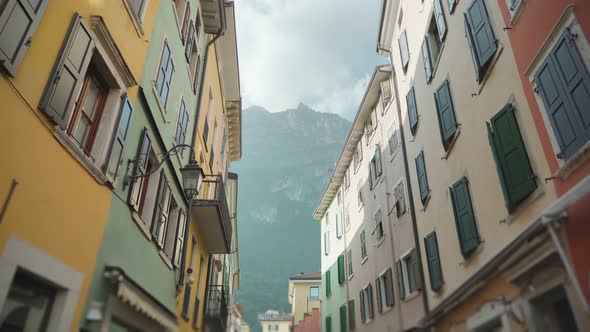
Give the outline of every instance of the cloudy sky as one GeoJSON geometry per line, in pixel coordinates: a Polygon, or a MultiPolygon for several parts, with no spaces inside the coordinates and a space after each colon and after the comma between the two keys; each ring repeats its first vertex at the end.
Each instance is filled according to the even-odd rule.
{"type": "Polygon", "coordinates": [[[374,66],[386,62],[375,51],[379,20],[380,0],[235,0],[240,74],[244,109],[255,104],[274,112],[296,107],[300,101],[319,111],[337,113],[349,119],[353,118],[374,66]]]}

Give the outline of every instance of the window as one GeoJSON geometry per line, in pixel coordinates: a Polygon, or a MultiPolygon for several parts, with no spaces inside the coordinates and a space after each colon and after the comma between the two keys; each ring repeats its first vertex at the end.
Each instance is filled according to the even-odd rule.
{"type": "Polygon", "coordinates": [[[378,209],[374,216],[375,225],[375,229],[374,231],[376,238],[378,241],[382,239],[383,239],[383,234],[384,234],[383,230],[382,215],[381,209],[378,209]]]}
{"type": "Polygon", "coordinates": [[[478,246],[480,242],[471,201],[468,185],[468,181],[466,177],[463,177],[453,185],[450,189],[454,215],[462,254],[466,257],[470,255],[478,246]]]}
{"type": "Polygon", "coordinates": [[[375,281],[377,298],[378,310],[380,313],[387,309],[393,307],[394,303],[394,293],[393,286],[392,269],[388,268],[385,273],[381,274],[375,281]]]}
{"type": "Polygon", "coordinates": [[[457,2],[459,1],[457,0],[447,0],[448,4],[449,12],[451,14],[453,13],[457,2]]]}
{"type": "Polygon", "coordinates": [[[310,289],[309,294],[310,300],[319,300],[319,287],[315,286],[311,286],[310,289]]]}
{"type": "Polygon", "coordinates": [[[369,180],[370,188],[373,189],[375,185],[376,186],[378,178],[380,177],[382,173],[381,154],[380,146],[378,143],[376,146],[375,153],[369,164],[370,170],[369,174],[370,172],[369,180]]]}
{"type": "Polygon", "coordinates": [[[537,187],[526,149],[524,145],[516,119],[512,105],[508,104],[487,123],[488,136],[496,164],[499,177],[508,211],[512,212],[520,202],[530,195],[537,187]]]}
{"type": "Polygon", "coordinates": [[[325,224],[326,226],[330,225],[330,216],[329,212],[326,212],[325,219],[325,224]]]}
{"type": "Polygon", "coordinates": [[[146,0],[127,0],[129,1],[134,13],[137,17],[141,19],[143,13],[144,7],[146,0]]]}
{"type": "Polygon", "coordinates": [[[214,99],[213,101],[213,96],[211,88],[209,90],[209,97],[207,109],[207,115],[206,115],[204,127],[203,132],[203,138],[205,147],[207,147],[208,138],[209,130],[209,120],[212,112],[214,99]]]}
{"type": "Polygon", "coordinates": [[[171,83],[174,70],[174,66],[173,62],[170,48],[167,41],[165,39],[156,81],[156,90],[165,111],[170,90],[171,83]]]}
{"type": "Polygon", "coordinates": [[[376,113],[375,109],[373,109],[365,123],[365,135],[367,139],[367,144],[372,135],[375,131],[377,124],[376,117],[376,113]]]}
{"type": "Polygon", "coordinates": [[[346,304],[344,304],[339,308],[340,328],[340,332],[348,332],[347,325],[347,309],[346,304]]]}
{"type": "Polygon", "coordinates": [[[10,76],[15,77],[19,67],[32,41],[32,38],[40,22],[48,2],[48,0],[27,1],[20,0],[14,1],[0,1],[0,65],[8,72],[10,76]],[[1,2],[6,2],[3,6],[1,2]]]}
{"type": "Polygon", "coordinates": [[[349,329],[350,331],[354,331],[356,328],[355,311],[355,307],[354,300],[349,300],[348,303],[348,323],[349,329]]]}
{"type": "Polygon", "coordinates": [[[429,27],[422,46],[422,53],[426,77],[427,83],[430,82],[434,74],[435,65],[440,53],[446,34],[446,23],[441,5],[439,0],[434,0],[434,14],[430,22],[429,27]]]}
{"type": "Polygon", "coordinates": [[[437,90],[435,94],[435,101],[439,123],[440,134],[445,151],[448,151],[457,131],[458,125],[456,121],[453,103],[448,80],[445,80],[437,90]]]}
{"type": "Polygon", "coordinates": [[[590,75],[574,42],[574,35],[567,29],[559,38],[555,46],[550,50],[548,55],[535,74],[534,79],[537,84],[542,101],[560,151],[556,154],[557,158],[566,161],[570,159],[585,145],[590,141],[590,123],[587,118],[590,107],[590,75]]]}
{"type": "Polygon", "coordinates": [[[275,324],[274,327],[274,331],[278,331],[279,329],[279,328],[278,324],[275,324]]]}
{"type": "MultiPolygon", "coordinates": [[[[101,50],[105,48],[109,51],[110,36],[103,20],[93,20],[94,32],[91,32],[79,15],[75,14],[49,79],[38,108],[55,124],[60,128],[55,131],[57,138],[74,156],[99,182],[114,181],[121,162],[121,157],[133,109],[124,91],[129,78],[115,66],[105,66],[100,64],[120,61],[124,64],[124,59],[118,58],[116,54],[111,58],[105,58],[109,53],[101,50]],[[97,49],[94,44],[101,44],[103,48],[97,49]]],[[[0,31],[0,48],[3,42],[0,31]]]]}
{"type": "Polygon", "coordinates": [[[345,227],[347,230],[350,226],[350,219],[348,210],[348,206],[347,205],[344,209],[344,219],[345,227]]]}
{"type": "Polygon", "coordinates": [[[350,185],[349,169],[347,168],[344,174],[343,180],[345,189],[348,189],[350,185]]]}
{"type": "Polygon", "coordinates": [[[339,191],[337,195],[337,205],[340,206],[341,202],[341,192],[339,191]]]}
{"type": "Polygon", "coordinates": [[[397,126],[395,123],[389,128],[388,133],[388,151],[390,158],[393,158],[398,149],[399,145],[399,140],[397,126]]]}
{"type": "Polygon", "coordinates": [[[340,254],[342,255],[338,256],[337,264],[338,270],[338,281],[339,285],[342,285],[344,283],[345,279],[345,259],[344,254],[340,254]]]}
{"type": "Polygon", "coordinates": [[[382,109],[382,113],[386,113],[388,103],[391,101],[392,97],[390,80],[388,79],[380,83],[381,91],[382,109]]]}
{"type": "Polygon", "coordinates": [[[324,254],[327,256],[329,253],[329,232],[328,230],[324,232],[324,254]]]}
{"type": "Polygon", "coordinates": [[[396,265],[398,282],[399,287],[400,291],[400,297],[403,299],[412,294],[421,288],[421,283],[420,272],[418,264],[418,259],[417,252],[414,248],[412,251],[397,261],[396,265]]]}
{"type": "Polygon", "coordinates": [[[195,29],[193,21],[191,20],[188,28],[185,47],[185,55],[186,61],[190,63],[193,52],[193,48],[195,47],[194,42],[195,44],[195,29]]]}
{"type": "Polygon", "coordinates": [[[426,202],[430,193],[430,190],[428,182],[426,170],[425,166],[424,153],[422,150],[415,159],[416,169],[417,176],[421,200],[424,206],[426,202]]]}
{"type": "Polygon", "coordinates": [[[470,48],[475,68],[477,81],[481,82],[488,67],[498,47],[497,46],[495,37],[487,11],[484,0],[473,0],[464,15],[464,19],[466,35],[470,48]]]}
{"type": "MultiPolygon", "coordinates": [[[[524,3],[524,1],[522,0],[506,0],[507,5],[510,13],[511,19],[514,20],[520,9],[524,3]]],[[[514,21],[510,22],[513,23],[514,23],[514,21]]]]}
{"type": "Polygon", "coordinates": [[[168,184],[167,178],[164,170],[161,170],[157,194],[155,204],[152,225],[152,235],[158,245],[161,249],[164,247],[164,243],[167,224],[168,226],[170,207],[172,198],[171,195],[171,190],[168,184]]]}
{"type": "Polygon", "coordinates": [[[359,206],[362,206],[364,202],[363,201],[362,183],[362,179],[361,178],[357,184],[357,201],[359,206]]]}
{"type": "Polygon", "coordinates": [[[5,331],[44,331],[47,327],[54,302],[57,290],[25,272],[19,269],[15,274],[5,299],[4,306],[0,312],[2,319],[0,323],[0,330],[5,331]]]}
{"type": "Polygon", "coordinates": [[[176,240],[174,248],[173,263],[175,267],[179,267],[181,262],[183,249],[184,245],[184,238],[186,230],[185,226],[186,218],[185,214],[181,209],[178,214],[177,228],[176,235],[176,240]]]}
{"type": "Polygon", "coordinates": [[[342,236],[342,222],[340,218],[338,213],[336,213],[335,216],[336,235],[339,240],[342,236]]]}
{"type": "Polygon", "coordinates": [[[347,251],[347,260],[348,274],[348,278],[351,279],[354,273],[353,272],[352,251],[352,248],[349,248],[347,251]]]}
{"type": "Polygon", "coordinates": [[[362,159],[362,139],[360,139],[355,149],[355,152],[353,158],[353,162],[355,170],[355,173],[360,163],[360,162],[362,159]]]}
{"type": "MultiPolygon", "coordinates": [[[[176,144],[185,144],[186,133],[188,122],[188,112],[183,98],[181,101],[175,136],[175,140],[176,144]]],[[[179,153],[182,157],[184,149],[180,149],[179,153]]]]}
{"type": "Polygon", "coordinates": [[[326,297],[329,297],[331,294],[331,271],[329,270],[327,270],[325,274],[325,285],[326,297]]]}
{"type": "Polygon", "coordinates": [[[425,251],[426,255],[430,280],[431,289],[435,291],[439,290],[443,284],[443,278],[439,253],[436,233],[432,232],[424,238],[425,247],[425,251]]]}
{"type": "Polygon", "coordinates": [[[404,73],[405,73],[409,62],[409,54],[408,43],[407,39],[406,30],[403,30],[398,40],[398,42],[400,53],[400,57],[404,73]]]}
{"type": "Polygon", "coordinates": [[[409,120],[410,130],[411,132],[415,137],[418,123],[417,107],[414,87],[412,87],[406,96],[407,111],[409,120]]]}
{"type": "Polygon", "coordinates": [[[361,290],[360,294],[361,312],[361,320],[363,323],[367,323],[371,321],[374,317],[373,308],[372,287],[370,282],[365,288],[361,290]]]}
{"type": "Polygon", "coordinates": [[[396,211],[396,216],[398,219],[405,214],[407,210],[406,206],[404,185],[403,181],[401,181],[394,187],[393,194],[394,203],[393,205],[396,211]]]}
{"type": "Polygon", "coordinates": [[[360,234],[361,252],[361,259],[364,260],[367,258],[366,238],[366,234],[364,229],[363,229],[360,234]]]}
{"type": "Polygon", "coordinates": [[[332,323],[331,316],[329,316],[325,318],[325,331],[328,332],[332,332],[332,323]]]}

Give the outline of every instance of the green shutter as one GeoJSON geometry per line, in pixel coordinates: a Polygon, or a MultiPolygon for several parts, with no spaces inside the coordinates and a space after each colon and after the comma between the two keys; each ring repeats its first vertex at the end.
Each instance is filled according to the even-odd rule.
{"type": "Polygon", "coordinates": [[[354,331],[356,327],[355,310],[355,305],[354,300],[349,300],[348,303],[348,320],[349,324],[348,324],[350,331],[354,331]]]}
{"type": "Polygon", "coordinates": [[[408,268],[411,269],[414,281],[415,289],[413,290],[418,290],[422,288],[422,282],[420,270],[419,265],[419,259],[418,250],[414,249],[413,250],[411,254],[412,256],[412,266],[408,268]]]}
{"type": "Polygon", "coordinates": [[[437,27],[439,34],[439,39],[441,43],[444,41],[446,34],[447,30],[446,21],[444,15],[444,13],[441,2],[440,0],[433,0],[433,9],[437,27]]]}
{"type": "Polygon", "coordinates": [[[346,304],[345,304],[340,307],[340,332],[347,332],[347,309],[346,304]]]}
{"type": "Polygon", "coordinates": [[[325,281],[326,293],[326,297],[332,296],[331,295],[331,272],[332,271],[328,270],[325,275],[326,279],[325,281]]]}
{"type": "Polygon", "coordinates": [[[513,109],[512,105],[509,104],[491,119],[491,124],[486,123],[488,130],[488,135],[496,163],[498,173],[502,187],[507,208],[511,213],[518,204],[532,193],[537,187],[526,149],[523,142],[513,109]]]}
{"type": "Polygon", "coordinates": [[[338,258],[338,282],[341,286],[344,282],[345,278],[345,269],[344,258],[344,254],[341,254],[338,258]]]}
{"type": "Polygon", "coordinates": [[[410,128],[412,135],[415,135],[418,123],[417,107],[416,103],[415,92],[414,87],[412,87],[406,96],[407,109],[409,121],[410,128]]]}
{"type": "Polygon", "coordinates": [[[472,207],[467,178],[463,177],[452,186],[451,191],[451,195],[456,224],[461,250],[463,256],[468,256],[476,249],[480,242],[475,221],[474,211],[472,207]]]}
{"type": "Polygon", "coordinates": [[[378,278],[375,280],[376,290],[378,311],[380,314],[383,310],[382,303],[381,289],[380,278],[378,278]]]}
{"type": "Polygon", "coordinates": [[[388,307],[392,307],[393,306],[395,302],[394,297],[394,289],[393,284],[392,269],[388,268],[386,272],[386,279],[385,283],[386,287],[386,296],[387,294],[386,302],[388,307]]]}
{"type": "Polygon", "coordinates": [[[325,321],[326,323],[326,327],[325,331],[327,332],[331,332],[332,330],[332,323],[331,316],[327,316],[329,317],[326,317],[325,321]]]}
{"type": "Polygon", "coordinates": [[[363,324],[366,320],[366,316],[365,307],[364,302],[365,304],[365,295],[363,290],[361,290],[359,294],[360,301],[361,317],[361,321],[363,324]]]}
{"type": "Polygon", "coordinates": [[[484,75],[485,71],[489,65],[497,49],[497,46],[495,37],[487,11],[484,0],[474,0],[469,6],[465,14],[466,20],[466,25],[467,33],[473,57],[476,62],[478,81],[481,81],[484,75]]]}
{"type": "Polygon", "coordinates": [[[433,59],[431,59],[431,54],[428,37],[425,37],[422,46],[422,55],[426,78],[427,83],[430,82],[432,77],[433,63],[432,64],[433,59]]]}
{"type": "Polygon", "coordinates": [[[443,279],[440,260],[437,241],[436,233],[432,232],[426,236],[424,240],[430,278],[431,289],[435,291],[439,290],[443,284],[443,279]]]}
{"type": "Polygon", "coordinates": [[[415,160],[416,168],[421,200],[424,204],[428,196],[430,191],[425,167],[424,154],[422,150],[418,155],[415,160]]]}
{"type": "Polygon", "coordinates": [[[435,101],[436,105],[440,131],[441,131],[441,137],[444,148],[447,150],[456,132],[457,126],[454,109],[449,86],[448,80],[445,80],[437,90],[435,94],[435,101]]]}
{"type": "Polygon", "coordinates": [[[407,37],[406,30],[403,30],[401,34],[398,41],[400,52],[400,57],[402,64],[403,69],[405,73],[405,71],[408,65],[409,61],[409,54],[407,37]]]}
{"type": "Polygon", "coordinates": [[[399,259],[396,263],[396,272],[400,297],[402,300],[406,297],[405,290],[403,280],[402,263],[399,259]]]}
{"type": "Polygon", "coordinates": [[[113,183],[113,186],[118,173],[119,168],[122,163],[122,156],[125,145],[128,129],[133,113],[133,108],[130,100],[127,94],[125,92],[122,97],[122,104],[121,111],[119,115],[117,130],[113,136],[113,140],[110,147],[108,162],[105,165],[106,174],[113,183]]]}

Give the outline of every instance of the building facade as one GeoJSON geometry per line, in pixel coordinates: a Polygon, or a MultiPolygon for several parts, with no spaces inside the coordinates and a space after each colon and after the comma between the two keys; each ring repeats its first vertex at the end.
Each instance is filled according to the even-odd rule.
{"type": "Polygon", "coordinates": [[[6,159],[2,161],[2,196],[6,198],[0,225],[1,270],[0,301],[2,329],[33,329],[55,331],[77,331],[86,318],[85,299],[90,293],[95,263],[109,218],[114,186],[118,186],[123,173],[119,168],[122,157],[118,145],[129,125],[130,106],[139,101],[139,87],[152,29],[160,1],[150,1],[141,6],[134,6],[132,1],[92,1],[54,2],[43,1],[3,1],[0,7],[0,62],[2,67],[0,97],[5,106],[0,121],[4,137],[1,149],[6,159]],[[36,290],[27,297],[21,296],[23,290],[36,290]]]}
{"type": "Polygon", "coordinates": [[[321,273],[312,273],[306,274],[302,273],[289,277],[289,281],[288,300],[291,305],[291,314],[293,318],[293,325],[298,325],[304,318],[306,314],[310,315],[313,313],[313,309],[320,309],[320,297],[321,277],[321,273]]]}
{"type": "Polygon", "coordinates": [[[274,332],[291,332],[292,322],[292,316],[288,314],[282,314],[277,311],[273,310],[268,310],[263,314],[259,314],[259,321],[262,327],[262,331],[265,332],[271,331],[274,332]]]}

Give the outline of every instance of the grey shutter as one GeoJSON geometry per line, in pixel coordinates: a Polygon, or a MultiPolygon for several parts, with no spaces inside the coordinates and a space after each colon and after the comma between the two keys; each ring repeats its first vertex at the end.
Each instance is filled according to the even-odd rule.
{"type": "Polygon", "coordinates": [[[482,71],[481,73],[480,68],[482,68],[479,58],[478,58],[473,39],[473,37],[471,34],[471,29],[468,18],[467,19],[467,14],[464,14],[464,20],[465,36],[468,42],[468,43],[472,57],[474,68],[476,75],[476,79],[479,83],[482,77],[481,78],[482,71]]]}
{"type": "Polygon", "coordinates": [[[467,178],[463,177],[452,186],[451,191],[451,195],[457,230],[461,251],[464,256],[468,256],[476,249],[480,242],[475,222],[475,218],[470,196],[469,191],[467,178]]]}
{"type": "Polygon", "coordinates": [[[381,290],[380,277],[378,277],[375,281],[376,289],[376,293],[378,312],[380,313],[383,311],[382,300],[381,290]]]}
{"type": "Polygon", "coordinates": [[[535,75],[535,80],[539,86],[540,94],[556,138],[561,150],[557,157],[566,160],[570,158],[583,146],[590,140],[590,92],[590,76],[574,43],[570,32],[566,31],[560,38],[543,64],[535,75]]]}
{"type": "Polygon", "coordinates": [[[432,63],[431,54],[428,37],[425,37],[422,46],[422,51],[423,61],[427,83],[431,81],[432,75],[433,65],[432,63]]]}
{"type": "Polygon", "coordinates": [[[435,291],[439,290],[443,284],[443,279],[442,275],[440,259],[439,255],[438,248],[436,233],[432,232],[426,236],[424,240],[430,278],[431,289],[435,291]]]}
{"type": "Polygon", "coordinates": [[[400,295],[400,299],[404,299],[406,295],[403,280],[403,276],[402,263],[399,259],[396,263],[396,272],[398,284],[399,291],[400,295]]]}
{"type": "Polygon", "coordinates": [[[155,203],[153,216],[152,221],[152,235],[158,244],[159,246],[158,236],[159,230],[165,217],[164,215],[166,207],[165,205],[170,192],[165,172],[164,170],[160,170],[160,175],[158,189],[156,198],[155,203]]]}
{"type": "Polygon", "coordinates": [[[444,16],[444,12],[441,4],[441,0],[433,0],[433,9],[437,27],[439,34],[439,39],[441,43],[444,41],[446,34],[447,30],[446,21],[444,16]]]}
{"type": "Polygon", "coordinates": [[[441,136],[443,145],[446,151],[455,134],[457,126],[454,110],[452,99],[450,92],[449,84],[448,80],[445,80],[435,93],[435,99],[439,123],[439,127],[441,131],[441,136]]]}
{"type": "Polygon", "coordinates": [[[190,300],[191,291],[191,287],[189,283],[186,283],[185,287],[185,291],[183,300],[182,311],[181,313],[184,319],[188,320],[188,316],[190,300]]]}
{"type": "Polygon", "coordinates": [[[421,200],[424,204],[429,194],[429,188],[426,170],[425,167],[424,154],[422,150],[418,155],[415,160],[416,168],[421,200]]]}
{"type": "Polygon", "coordinates": [[[456,4],[456,0],[449,0],[447,1],[448,3],[449,13],[452,14],[454,10],[456,4]]]}
{"type": "Polygon", "coordinates": [[[71,113],[79,91],[83,83],[85,74],[91,59],[92,52],[94,48],[94,43],[91,31],[85,24],[83,18],[76,12],[71,23],[67,37],[64,41],[61,51],[45,89],[39,108],[43,112],[55,123],[65,130],[71,113]]]}
{"type": "Polygon", "coordinates": [[[400,51],[400,55],[403,69],[405,73],[405,71],[408,65],[409,61],[409,54],[407,37],[406,30],[403,30],[401,34],[398,41],[400,51]]]}
{"type": "Polygon", "coordinates": [[[188,31],[188,40],[186,44],[185,50],[185,54],[186,60],[190,62],[191,56],[192,56],[195,38],[194,37],[194,24],[192,20],[191,19],[188,31]]]}
{"type": "Polygon", "coordinates": [[[413,276],[415,289],[413,290],[418,290],[422,288],[422,282],[420,270],[419,265],[419,259],[418,250],[414,249],[411,254],[412,256],[412,266],[408,268],[411,269],[413,276]]]}
{"type": "MultiPolygon", "coordinates": [[[[348,313],[349,327],[350,331],[354,331],[356,327],[355,310],[355,305],[354,300],[349,300],[348,303],[348,313]]],[[[361,303],[361,308],[362,306],[362,301],[361,303]]]]}
{"type": "Polygon", "coordinates": [[[368,305],[369,310],[368,314],[368,318],[371,319],[374,317],[374,308],[373,297],[372,286],[369,282],[368,289],[368,297],[369,307],[368,305]]]}
{"type": "Polygon", "coordinates": [[[369,188],[372,189],[373,187],[375,175],[374,166],[374,157],[369,164],[369,188]]]}
{"type": "Polygon", "coordinates": [[[27,1],[21,0],[6,0],[3,9],[0,14],[0,63],[12,77],[16,76],[20,64],[32,41],[32,38],[40,22],[48,2],[48,0],[27,1]]]}
{"type": "Polygon", "coordinates": [[[185,228],[186,218],[184,211],[180,210],[179,209],[178,218],[176,236],[176,241],[174,249],[173,263],[175,267],[179,267],[181,262],[182,254],[184,247],[184,238],[186,230],[185,228]]]}
{"type": "Polygon", "coordinates": [[[380,145],[378,144],[376,145],[375,160],[375,165],[376,169],[375,174],[376,178],[379,177],[382,173],[381,153],[380,145]]]}
{"type": "Polygon", "coordinates": [[[121,111],[119,115],[118,124],[110,149],[109,155],[109,159],[107,163],[106,173],[113,183],[117,176],[122,160],[123,151],[125,144],[129,126],[133,113],[133,108],[130,99],[126,93],[121,97],[123,98],[121,111]]]}
{"type": "Polygon", "coordinates": [[[361,322],[364,323],[366,320],[365,303],[365,297],[364,290],[361,290],[359,295],[360,299],[361,318],[361,322]]]}
{"type": "Polygon", "coordinates": [[[386,300],[388,307],[392,307],[394,304],[394,289],[393,284],[392,269],[388,268],[386,272],[386,283],[385,281],[386,288],[386,292],[387,296],[386,300]]]}
{"type": "Polygon", "coordinates": [[[406,96],[407,110],[409,119],[410,129],[412,135],[415,135],[418,122],[417,108],[414,87],[412,87],[406,96]]]}
{"type": "Polygon", "coordinates": [[[474,0],[469,6],[466,12],[466,16],[469,24],[469,31],[474,49],[471,50],[477,55],[479,64],[478,69],[480,78],[483,77],[483,73],[487,67],[497,49],[495,37],[487,11],[484,0],[474,0]]]}
{"type": "MultiPolygon", "coordinates": [[[[149,131],[146,127],[143,132],[141,141],[137,155],[135,159],[136,161],[136,165],[134,170],[133,175],[142,175],[147,173],[147,168],[150,155],[151,147],[151,139],[149,135],[149,131]]],[[[135,211],[139,212],[140,201],[142,192],[143,182],[149,179],[146,177],[140,177],[132,180],[128,200],[129,204],[133,207],[135,211]]]]}

